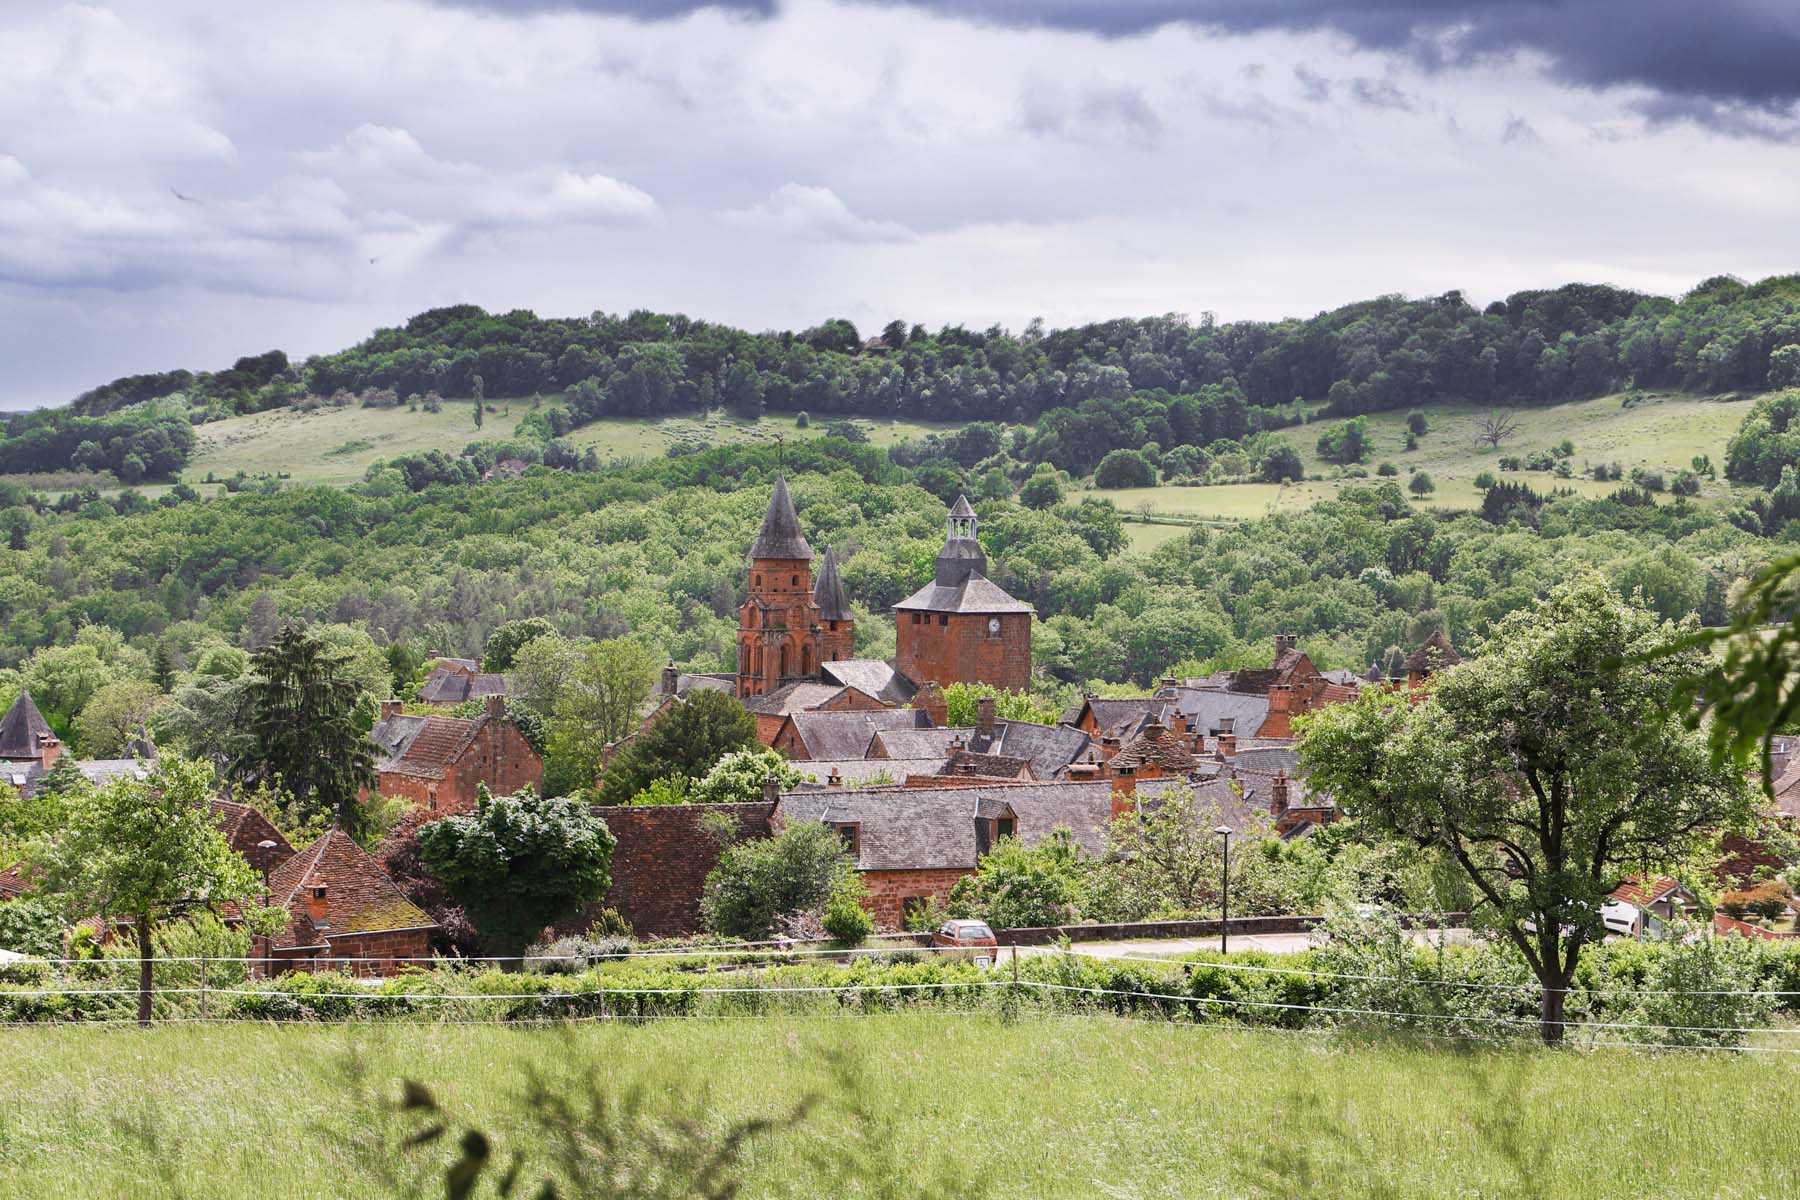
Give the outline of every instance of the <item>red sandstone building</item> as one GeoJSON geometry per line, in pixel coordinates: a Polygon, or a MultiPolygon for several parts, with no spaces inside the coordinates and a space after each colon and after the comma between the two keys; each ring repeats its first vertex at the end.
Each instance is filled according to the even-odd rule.
{"type": "Polygon", "coordinates": [[[384,703],[382,716],[369,734],[377,749],[378,791],[382,796],[404,798],[421,807],[430,819],[474,810],[478,786],[485,783],[493,794],[510,794],[527,785],[542,789],[543,761],[514,723],[506,717],[504,697],[489,696],[482,716],[472,720],[435,716],[409,716],[401,713],[397,702],[384,703]]]}
{"type": "Polygon", "coordinates": [[[805,703],[796,686],[830,681],[854,688],[887,704],[903,704],[924,686],[983,682],[1011,690],[1024,690],[1030,682],[1032,609],[986,578],[988,563],[978,541],[977,518],[966,498],[959,497],[949,513],[947,540],[937,559],[932,582],[896,606],[897,657],[891,664],[854,659],[854,620],[833,552],[827,548],[814,578],[812,549],[804,536],[785,479],[778,479],[757,538],[750,548],[750,578],[738,632],[736,694],[751,707],[773,709],[764,715],[782,718],[825,706],[805,703]]]}

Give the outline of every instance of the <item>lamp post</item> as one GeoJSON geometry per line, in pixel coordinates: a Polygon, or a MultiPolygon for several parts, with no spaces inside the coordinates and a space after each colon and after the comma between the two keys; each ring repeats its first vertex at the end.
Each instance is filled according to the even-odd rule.
{"type": "Polygon", "coordinates": [[[1233,831],[1229,826],[1221,825],[1215,828],[1214,832],[1221,836],[1223,848],[1221,882],[1221,920],[1220,937],[1222,954],[1228,953],[1229,901],[1229,839],[1233,831]]]}

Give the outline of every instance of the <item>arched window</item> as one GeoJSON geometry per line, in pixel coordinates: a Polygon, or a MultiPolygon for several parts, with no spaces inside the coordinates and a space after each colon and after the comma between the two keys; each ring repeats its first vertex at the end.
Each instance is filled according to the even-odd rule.
{"type": "Polygon", "coordinates": [[[789,674],[788,667],[788,647],[785,642],[780,648],[779,657],[780,676],[785,677],[789,674]]]}
{"type": "Polygon", "coordinates": [[[804,675],[810,675],[813,669],[811,659],[811,653],[810,646],[803,646],[802,651],[802,658],[801,673],[804,675]]]}

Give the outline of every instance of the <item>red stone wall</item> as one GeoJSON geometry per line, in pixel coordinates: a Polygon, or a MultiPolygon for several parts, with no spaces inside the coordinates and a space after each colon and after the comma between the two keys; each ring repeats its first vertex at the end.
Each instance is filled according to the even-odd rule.
{"type": "Polygon", "coordinates": [[[972,869],[927,869],[919,870],[862,871],[861,878],[870,895],[865,904],[871,911],[878,929],[897,930],[903,927],[905,899],[909,897],[924,896],[935,897],[940,903],[947,901],[951,890],[959,879],[975,873],[972,869]]]}
{"type": "Polygon", "coordinates": [[[254,973],[258,975],[336,971],[362,978],[389,977],[409,967],[422,966],[430,957],[430,929],[344,934],[329,939],[327,950],[268,950],[263,942],[255,952],[277,960],[254,973]]]}
{"type": "Polygon", "coordinates": [[[1001,614],[999,636],[989,636],[989,615],[918,613],[908,611],[896,613],[897,647],[896,664],[900,672],[916,682],[933,681],[945,686],[955,682],[986,682],[1007,690],[1024,690],[1029,686],[1031,670],[1031,613],[1001,614]]]}
{"type": "Polygon", "coordinates": [[[693,933],[701,928],[700,901],[706,875],[717,865],[721,849],[701,826],[702,814],[720,811],[736,821],[741,839],[770,837],[770,805],[756,803],[717,805],[654,805],[595,807],[592,812],[606,823],[617,840],[611,867],[611,887],[604,898],[558,926],[558,932],[579,933],[606,907],[617,908],[639,936],[675,936],[693,933]]]}

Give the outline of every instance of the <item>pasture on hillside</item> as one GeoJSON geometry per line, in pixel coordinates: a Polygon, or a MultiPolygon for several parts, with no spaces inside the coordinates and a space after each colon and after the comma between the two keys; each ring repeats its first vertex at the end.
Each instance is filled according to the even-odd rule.
{"type": "MultiPolygon", "coordinates": [[[[584,1116],[593,1082],[621,1139],[614,1163],[628,1165],[648,1140],[633,1113],[680,1144],[679,1117],[711,1145],[735,1122],[760,1117],[784,1126],[746,1140],[741,1196],[1022,1197],[1533,1197],[1773,1197],[1800,1194],[1800,1157],[1765,1122],[1719,1119],[1753,1096],[1781,1096],[1800,1084],[1800,1061],[1786,1054],[1505,1049],[1085,1017],[1021,1019],[918,1012],[899,1015],[560,1025],[177,1025],[149,1029],[68,1026],[0,1029],[13,1100],[0,1114],[0,1161],[9,1194],[70,1197],[434,1197],[467,1128],[491,1138],[495,1173],[518,1151],[528,1196],[565,1144],[595,1154],[593,1136],[566,1144],[561,1121],[535,1121],[522,1097],[532,1086],[584,1116]],[[403,1150],[404,1138],[441,1118],[394,1111],[403,1079],[425,1084],[441,1107],[446,1136],[403,1150]],[[818,1100],[798,1123],[785,1123],[805,1096],[818,1100]]],[[[564,1189],[567,1196],[685,1193],[564,1189]]]]}
{"type": "MultiPolygon", "coordinates": [[[[1508,409],[1518,420],[1518,430],[1497,449],[1476,445],[1482,422],[1490,409],[1455,402],[1422,407],[1430,426],[1415,451],[1404,450],[1407,412],[1395,411],[1367,415],[1375,449],[1363,465],[1369,480],[1310,479],[1292,484],[1247,483],[1206,487],[1164,486],[1094,492],[1115,501],[1125,515],[1144,514],[1199,521],[1254,519],[1279,511],[1299,511],[1336,494],[1344,486],[1379,480],[1374,469],[1386,460],[1400,469],[1393,481],[1404,487],[1414,466],[1431,474],[1437,490],[1412,502],[1422,508],[1474,508],[1482,497],[1472,481],[1484,470],[1499,474],[1499,457],[1548,450],[1566,438],[1575,444],[1571,462],[1579,476],[1588,463],[1620,463],[1627,477],[1634,466],[1661,471],[1669,478],[1698,454],[1709,455],[1722,478],[1703,482],[1701,502],[1725,503],[1734,490],[1722,477],[1725,447],[1752,405],[1753,398],[1711,398],[1645,393],[1627,408],[1618,394],[1559,406],[1508,409]]],[[[1332,475],[1338,467],[1320,459],[1316,448],[1319,435],[1340,421],[1321,419],[1277,433],[1298,449],[1308,475],[1332,475]]],[[[1543,493],[1562,486],[1595,498],[1609,494],[1621,484],[1584,478],[1558,479],[1548,472],[1524,471],[1507,475],[1543,493]]],[[[1157,539],[1135,535],[1133,548],[1153,547],[1157,539]]]]}

